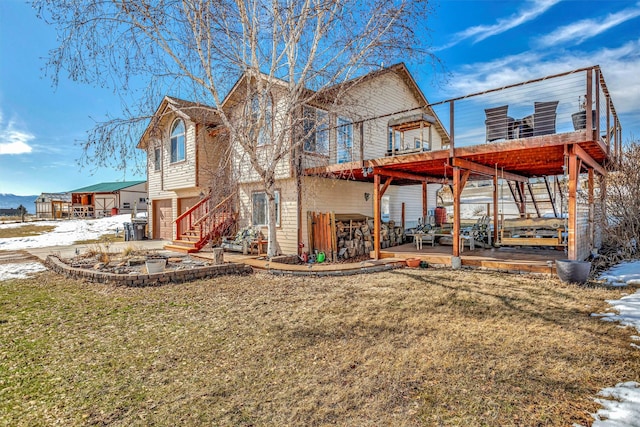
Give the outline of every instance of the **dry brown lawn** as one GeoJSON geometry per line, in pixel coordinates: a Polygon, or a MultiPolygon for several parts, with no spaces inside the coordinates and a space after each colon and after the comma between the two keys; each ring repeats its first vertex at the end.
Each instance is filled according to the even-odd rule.
{"type": "Polygon", "coordinates": [[[0,282],[0,425],[219,426],[523,426],[589,424],[598,406],[593,399],[600,389],[640,377],[640,352],[630,346],[632,331],[590,316],[608,309],[605,300],[619,298],[624,291],[562,284],[547,277],[435,269],[407,270],[337,278],[279,277],[263,274],[245,277],[231,277],[153,288],[127,288],[71,281],[46,272],[30,280],[0,282]]]}
{"type": "Polygon", "coordinates": [[[48,225],[26,224],[19,227],[7,228],[0,228],[0,238],[10,238],[19,237],[34,236],[46,233],[52,231],[56,226],[48,225]]]}

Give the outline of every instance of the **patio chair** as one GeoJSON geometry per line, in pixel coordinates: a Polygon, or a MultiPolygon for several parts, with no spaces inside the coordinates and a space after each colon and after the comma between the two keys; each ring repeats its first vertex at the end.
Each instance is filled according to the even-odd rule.
{"type": "Polygon", "coordinates": [[[507,116],[508,105],[498,107],[485,109],[486,118],[485,122],[486,128],[486,141],[491,142],[497,140],[502,140],[511,139],[511,131],[513,127],[514,119],[507,116]]]}
{"type": "Polygon", "coordinates": [[[556,133],[556,111],[559,101],[550,101],[548,102],[535,102],[534,105],[533,130],[533,136],[552,134],[556,133]]]}

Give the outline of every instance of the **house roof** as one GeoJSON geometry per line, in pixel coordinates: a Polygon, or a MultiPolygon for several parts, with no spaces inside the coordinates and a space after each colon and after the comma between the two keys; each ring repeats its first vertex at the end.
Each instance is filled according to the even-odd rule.
{"type": "Polygon", "coordinates": [[[141,180],[139,181],[133,181],[111,182],[107,182],[96,184],[90,186],[84,187],[71,191],[71,193],[102,193],[113,192],[117,191],[140,184],[145,183],[145,180],[141,180]]]}
{"type": "Polygon", "coordinates": [[[50,201],[55,201],[70,202],[71,200],[71,194],[68,192],[64,193],[41,193],[35,200],[36,202],[41,199],[44,198],[49,200],[50,201]]]}
{"type": "Polygon", "coordinates": [[[170,96],[165,96],[155,112],[140,139],[137,148],[146,149],[148,140],[152,133],[158,129],[158,124],[166,117],[170,114],[176,116],[189,120],[193,122],[207,125],[215,123],[218,110],[214,107],[203,104],[185,100],[170,96]]]}

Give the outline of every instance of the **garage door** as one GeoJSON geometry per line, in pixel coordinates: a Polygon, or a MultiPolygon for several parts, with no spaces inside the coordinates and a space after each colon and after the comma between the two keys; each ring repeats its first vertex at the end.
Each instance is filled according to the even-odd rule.
{"type": "Polygon", "coordinates": [[[152,220],[153,222],[153,238],[168,240],[173,240],[173,224],[172,201],[170,200],[153,200],[153,207],[152,220]]]}

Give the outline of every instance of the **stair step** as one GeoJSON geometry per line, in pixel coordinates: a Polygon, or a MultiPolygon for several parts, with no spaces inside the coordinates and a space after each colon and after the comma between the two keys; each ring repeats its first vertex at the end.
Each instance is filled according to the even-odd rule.
{"type": "Polygon", "coordinates": [[[197,248],[184,246],[182,245],[178,245],[168,244],[163,247],[165,250],[169,250],[174,252],[187,253],[191,253],[198,252],[197,248]]]}
{"type": "Polygon", "coordinates": [[[194,247],[197,242],[186,240],[174,240],[173,239],[172,244],[177,246],[194,247]]]}
{"type": "Polygon", "coordinates": [[[183,234],[180,236],[182,241],[196,241],[200,240],[200,235],[187,235],[183,234]]]}

